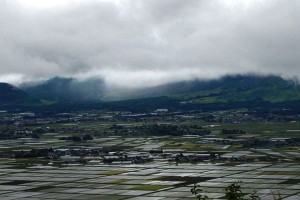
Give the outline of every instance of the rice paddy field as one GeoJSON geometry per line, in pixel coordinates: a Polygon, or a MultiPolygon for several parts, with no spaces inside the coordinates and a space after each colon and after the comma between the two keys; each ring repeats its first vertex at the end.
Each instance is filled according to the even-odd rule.
{"type": "MultiPolygon", "coordinates": [[[[86,155],[76,156],[83,160],[100,160],[93,163],[66,162],[62,157],[54,159],[46,159],[42,157],[18,158],[0,158],[0,200],[7,200],[70,199],[75,200],[85,199],[90,200],[94,199],[115,200],[168,200],[193,199],[191,189],[194,184],[198,184],[206,195],[212,199],[224,199],[225,193],[224,188],[232,183],[239,182],[244,193],[249,196],[254,190],[263,200],[273,199],[275,194],[286,200],[300,200],[300,146],[286,146],[272,147],[268,146],[248,147],[238,142],[227,144],[227,140],[245,141],[253,139],[283,140],[300,137],[300,122],[280,123],[240,123],[236,124],[216,123],[211,123],[190,120],[186,122],[178,122],[177,125],[191,126],[196,125],[205,127],[212,132],[208,135],[156,136],[131,136],[95,134],[93,140],[75,142],[71,140],[64,140],[60,138],[76,135],[81,136],[89,131],[100,132],[111,131],[112,125],[121,125],[125,127],[143,126],[146,122],[93,122],[63,123],[40,125],[43,129],[47,126],[48,132],[42,134],[39,139],[25,138],[0,141],[0,154],[7,154],[19,152],[29,152],[33,149],[43,149],[48,148],[59,149],[102,148],[117,152],[122,151],[134,153],[148,153],[154,149],[161,149],[166,156],[183,155],[219,153],[221,155],[219,161],[205,160],[198,162],[174,162],[161,155],[153,154],[153,161],[138,164],[130,163],[107,164],[101,161],[101,156],[86,155]],[[240,134],[228,135],[222,134],[222,129],[238,129],[245,130],[247,134],[240,134]],[[261,157],[277,159],[275,161],[258,159],[261,157]]],[[[31,129],[35,126],[28,126],[27,129],[31,129]]],[[[147,124],[154,124],[157,122],[148,122],[147,124]]],[[[171,124],[166,121],[159,123],[171,124]]]]}
{"type": "MultiPolygon", "coordinates": [[[[263,199],[272,199],[274,194],[279,194],[284,199],[289,200],[300,199],[300,164],[296,159],[288,160],[288,153],[295,153],[299,152],[299,148],[293,151],[289,150],[276,151],[268,148],[246,149],[239,146],[224,148],[217,148],[221,144],[211,143],[205,144],[196,142],[207,140],[207,137],[174,137],[170,136],[164,137],[121,137],[117,136],[103,137],[96,137],[91,141],[76,143],[57,139],[60,134],[47,134],[38,141],[31,142],[23,139],[0,142],[1,151],[28,151],[33,148],[42,148],[46,147],[59,148],[67,148],[76,146],[125,148],[127,151],[144,152],[150,149],[160,148],[171,154],[176,152],[191,153],[205,153],[217,150],[223,152],[222,156],[240,158],[245,157],[269,155],[282,158],[281,162],[250,162],[246,163],[240,162],[212,162],[206,161],[198,163],[178,163],[170,162],[166,159],[155,159],[151,162],[143,164],[133,164],[111,165],[100,163],[93,165],[72,164],[64,165],[57,165],[63,161],[57,160],[48,161],[43,158],[4,158],[0,159],[0,199],[19,199],[26,200],[49,199],[99,199],[158,200],[163,199],[167,200],[194,199],[190,191],[194,183],[198,184],[211,199],[224,199],[224,188],[230,184],[239,181],[245,194],[249,194],[255,191],[263,199]]],[[[291,156],[298,156],[297,154],[291,156]]]]}
{"type": "Polygon", "coordinates": [[[190,190],[194,182],[198,183],[209,197],[215,199],[222,199],[224,196],[224,188],[234,182],[239,181],[243,189],[244,193],[251,193],[255,190],[258,195],[263,199],[272,199],[274,194],[280,194],[283,199],[292,200],[296,200],[300,198],[300,165],[297,163],[282,163],[274,164],[270,163],[232,164],[217,163],[181,164],[176,165],[165,162],[155,162],[148,164],[114,166],[110,165],[88,166],[68,166],[60,168],[41,166],[33,166],[25,168],[18,168],[15,160],[9,160],[1,159],[0,180],[0,195],[1,199],[21,199],[25,200],[50,199],[123,199],[133,200],[164,199],[166,200],[193,199],[190,190]]]}

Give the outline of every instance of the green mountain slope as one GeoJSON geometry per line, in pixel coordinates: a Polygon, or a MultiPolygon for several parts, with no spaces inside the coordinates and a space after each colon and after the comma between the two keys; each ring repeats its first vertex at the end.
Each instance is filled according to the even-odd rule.
{"type": "Polygon", "coordinates": [[[287,101],[300,100],[300,86],[293,81],[285,80],[279,77],[275,76],[260,77],[250,76],[236,76],[234,77],[226,77],[218,81],[213,81],[212,84],[205,88],[200,89],[200,91],[196,92],[189,92],[178,94],[173,95],[174,97],[181,98],[186,100],[195,101],[203,103],[222,102],[233,102],[240,101],[259,100],[263,100],[273,102],[280,102],[287,101]]]}
{"type": "Polygon", "coordinates": [[[79,81],[71,78],[54,78],[34,86],[24,86],[23,89],[31,96],[37,99],[42,99],[43,103],[56,102],[71,102],[90,101],[94,102],[105,101],[116,101],[132,99],[150,98],[166,96],[175,99],[189,103],[214,103],[218,102],[223,103],[229,102],[252,101],[256,100],[260,101],[279,102],[300,100],[300,86],[293,81],[283,79],[277,76],[236,75],[238,76],[227,76],[219,79],[207,81],[196,80],[181,82],[167,84],[154,87],[138,89],[110,88],[100,79],[91,79],[83,81],[79,81]]]}
{"type": "Polygon", "coordinates": [[[129,90],[111,91],[106,94],[104,100],[119,100],[141,98],[164,96],[180,99],[184,101],[190,101],[204,103],[224,102],[256,100],[264,100],[272,102],[280,102],[285,101],[300,100],[300,86],[289,80],[285,80],[277,76],[265,76],[243,75],[236,76],[227,76],[220,79],[208,81],[195,80],[191,81],[173,83],[150,88],[134,90],[133,89],[129,90]]]}
{"type": "Polygon", "coordinates": [[[10,84],[6,83],[0,83],[0,104],[5,105],[21,104],[25,104],[30,105],[37,104],[39,101],[31,97],[24,91],[10,84]]]}

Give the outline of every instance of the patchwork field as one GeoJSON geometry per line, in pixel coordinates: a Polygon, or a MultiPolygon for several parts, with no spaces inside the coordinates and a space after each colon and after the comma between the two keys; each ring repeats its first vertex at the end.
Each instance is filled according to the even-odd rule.
{"type": "Polygon", "coordinates": [[[115,166],[102,164],[101,166],[69,166],[61,168],[40,166],[31,167],[24,169],[18,169],[15,161],[10,159],[2,159],[0,173],[0,200],[16,199],[30,200],[41,199],[126,199],[130,200],[137,199],[145,200],[152,199],[163,199],[167,200],[186,199],[193,199],[190,190],[193,183],[198,183],[209,196],[214,199],[222,199],[224,196],[224,187],[236,181],[240,181],[245,193],[251,193],[255,190],[262,199],[272,199],[273,193],[280,194],[282,198],[289,200],[295,200],[300,198],[300,165],[296,163],[281,163],[277,164],[265,163],[239,164],[229,166],[222,163],[180,164],[176,165],[165,162],[156,162],[149,164],[115,166]]]}
{"type": "MultiPolygon", "coordinates": [[[[300,122],[296,121],[286,122],[247,122],[235,123],[235,119],[248,115],[238,112],[232,111],[227,117],[233,113],[238,116],[229,123],[211,122],[199,120],[200,115],[176,116],[178,115],[152,116],[134,118],[130,117],[120,121],[120,114],[114,114],[112,118],[102,113],[98,115],[77,113],[64,118],[44,119],[38,124],[30,118],[22,125],[12,124],[9,120],[15,118],[22,123],[16,114],[5,116],[9,121],[0,127],[5,139],[0,140],[0,200],[72,199],[135,200],[167,200],[194,199],[191,190],[194,184],[199,184],[204,194],[213,199],[224,199],[225,193],[225,187],[237,182],[241,185],[243,192],[248,196],[255,191],[262,200],[273,199],[274,195],[286,200],[300,200],[300,122]]],[[[37,122],[41,121],[38,117],[37,122]]]]}

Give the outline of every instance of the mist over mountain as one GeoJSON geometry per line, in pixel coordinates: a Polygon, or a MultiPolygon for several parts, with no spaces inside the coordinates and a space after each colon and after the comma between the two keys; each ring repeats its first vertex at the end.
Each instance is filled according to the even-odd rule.
{"type": "Polygon", "coordinates": [[[236,75],[234,76],[225,76],[219,79],[215,79],[207,81],[197,79],[190,81],[185,81],[179,82],[141,89],[134,90],[130,89],[130,90],[123,89],[118,92],[114,91],[109,91],[105,94],[107,99],[131,99],[144,97],[165,96],[187,100],[192,100],[203,103],[225,102],[230,101],[264,100],[272,102],[276,102],[294,100],[300,99],[300,87],[296,81],[291,79],[287,80],[275,75],[264,76],[254,75],[236,75]]]}
{"type": "Polygon", "coordinates": [[[26,84],[20,87],[23,89],[30,95],[43,100],[48,100],[54,102],[62,102],[83,101],[99,101],[104,92],[105,88],[105,84],[104,84],[103,80],[96,78],[92,78],[87,80],[83,80],[83,81],[72,78],[56,77],[39,83],[35,83],[34,85],[30,84],[26,84]]]}
{"type": "Polygon", "coordinates": [[[54,103],[57,102],[73,102],[88,101],[93,102],[116,101],[131,99],[150,98],[164,96],[180,100],[201,103],[227,102],[257,100],[262,100],[272,102],[279,102],[296,100],[300,100],[300,86],[293,80],[286,80],[278,76],[237,75],[235,76],[225,76],[219,79],[215,79],[207,81],[197,79],[190,81],[177,82],[153,87],[147,87],[135,89],[131,88],[110,86],[101,79],[96,78],[83,80],[79,80],[71,78],[56,77],[33,85],[28,84],[21,87],[27,93],[34,98],[54,103]]]}

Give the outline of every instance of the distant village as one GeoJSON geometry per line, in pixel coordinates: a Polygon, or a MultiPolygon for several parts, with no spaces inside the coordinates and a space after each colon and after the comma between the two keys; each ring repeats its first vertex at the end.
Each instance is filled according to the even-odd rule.
{"type": "Polygon", "coordinates": [[[111,111],[60,113],[50,115],[30,112],[13,112],[1,111],[0,124],[2,128],[0,131],[0,138],[3,140],[17,139],[19,144],[38,144],[40,141],[40,137],[52,133],[56,133],[57,140],[73,142],[71,146],[66,146],[63,148],[45,148],[17,149],[11,152],[1,152],[0,157],[5,158],[42,158],[49,161],[50,166],[55,161],[60,160],[55,164],[64,165],[72,165],[76,164],[91,165],[96,165],[102,163],[114,165],[146,163],[158,160],[168,162],[179,163],[190,162],[188,163],[207,162],[222,162],[241,161],[245,162],[264,161],[282,161],[288,158],[262,154],[258,154],[250,157],[244,156],[227,155],[226,150],[233,146],[241,146],[248,149],[263,148],[271,148],[300,146],[300,139],[294,138],[258,138],[252,137],[238,138],[234,135],[250,135],[256,133],[238,129],[223,129],[214,132],[213,128],[218,127],[217,123],[236,124],[247,122],[272,123],[283,122],[295,123],[299,120],[297,116],[286,117],[274,116],[257,116],[246,110],[221,111],[206,113],[202,113],[201,110],[192,110],[188,112],[169,112],[169,110],[164,108],[159,108],[148,113],[134,113],[127,111],[111,111]],[[182,149],[176,150],[172,150],[157,148],[144,149],[136,151],[120,147],[116,148],[97,146],[90,147],[87,145],[81,145],[85,142],[92,141],[98,137],[109,137],[111,136],[134,137],[156,137],[167,136],[189,138],[193,138],[194,144],[199,145],[203,144],[208,145],[212,143],[216,144],[213,150],[202,152],[194,152],[182,149]],[[109,123],[108,129],[100,130],[91,126],[92,127],[78,126],[87,123],[109,123]],[[202,121],[208,125],[186,125],[196,121],[202,121]],[[228,135],[228,137],[211,137],[217,134],[228,135]]]}

